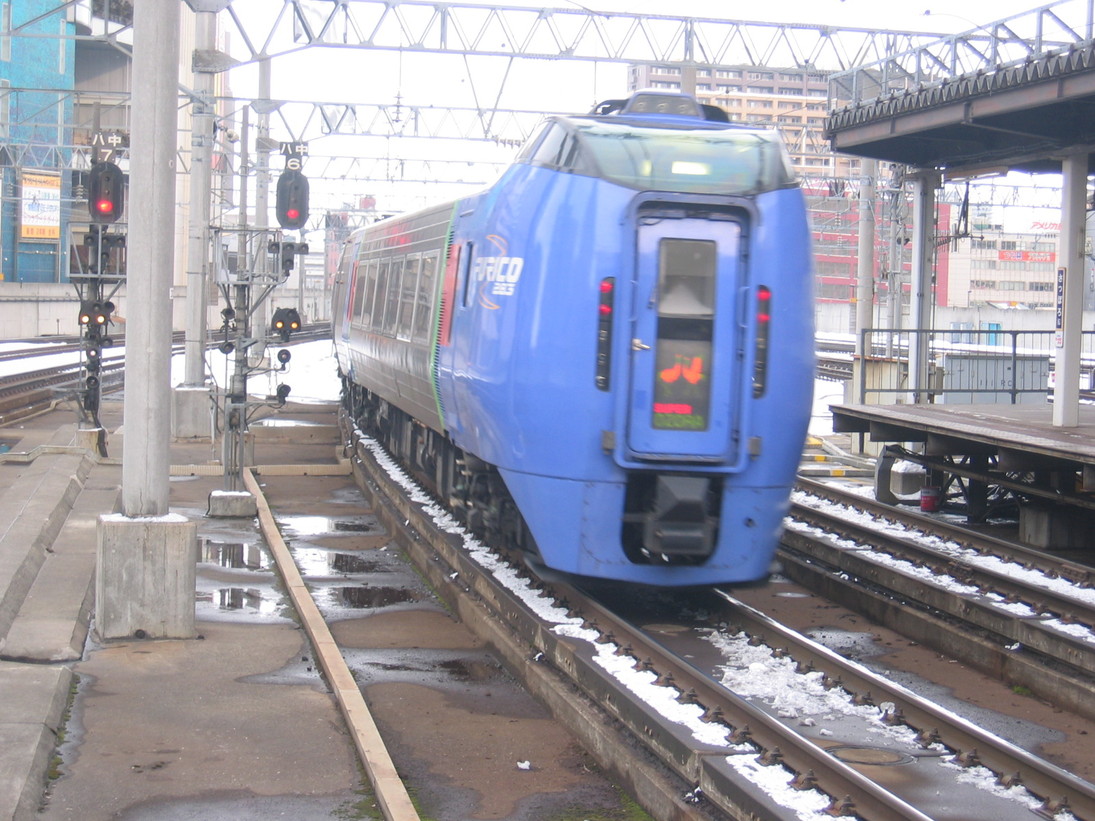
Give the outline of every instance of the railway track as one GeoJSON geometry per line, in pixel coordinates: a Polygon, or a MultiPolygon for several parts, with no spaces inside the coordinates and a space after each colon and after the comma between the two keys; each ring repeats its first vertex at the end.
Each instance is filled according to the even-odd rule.
{"type": "MultiPolygon", "coordinates": [[[[72,338],[49,345],[39,345],[0,353],[0,361],[21,361],[37,357],[63,355],[72,361],[0,377],[0,426],[11,424],[50,409],[60,402],[73,399],[85,374],[84,367],[79,357],[84,349],[83,340],[72,338]]],[[[117,338],[114,346],[105,349],[100,371],[101,389],[104,394],[121,390],[124,386],[124,335],[117,338]]],[[[306,342],[329,337],[329,325],[312,325],[304,328],[295,335],[293,343],[306,342]]],[[[174,354],[182,353],[184,342],[184,332],[173,333],[172,350],[174,354]]],[[[214,349],[218,344],[210,337],[208,345],[214,349]]]]}
{"type": "Polygon", "coordinates": [[[523,681],[617,777],[658,818],[786,818],[852,816],[867,819],[975,819],[1076,817],[1095,819],[1095,787],[974,726],[779,625],[719,591],[620,596],[595,584],[583,589],[531,577],[517,558],[498,557],[461,531],[372,441],[348,430],[354,469],[389,528],[396,532],[421,571],[460,617],[496,648],[523,681]],[[760,666],[759,680],[773,679],[768,664],[788,667],[772,697],[747,693],[730,672],[760,666]],[[822,704],[823,717],[782,709],[778,701],[792,690],[822,704]]]}
{"type": "Polygon", "coordinates": [[[784,573],[801,584],[943,652],[953,654],[1016,685],[1020,685],[1066,709],[1090,717],[1095,716],[1095,594],[1092,568],[951,526],[928,517],[894,511],[832,487],[803,481],[795,495],[781,551],[784,573]]]}

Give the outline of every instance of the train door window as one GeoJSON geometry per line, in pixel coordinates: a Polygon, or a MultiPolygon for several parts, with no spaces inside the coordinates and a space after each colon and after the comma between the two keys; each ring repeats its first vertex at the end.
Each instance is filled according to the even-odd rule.
{"type": "Polygon", "coordinates": [[[404,260],[400,258],[392,259],[389,271],[388,286],[386,294],[386,303],[384,311],[384,321],[382,327],[385,333],[394,336],[397,323],[404,260]]]}
{"type": "Polygon", "coordinates": [[[687,424],[689,430],[706,430],[709,423],[710,393],[716,289],[717,249],[715,241],[705,240],[663,238],[659,246],[657,305],[657,333],[655,395],[652,427],[659,429],[679,429],[685,420],[679,413],[680,408],[688,407],[687,424]]]}
{"type": "Polygon", "coordinates": [[[429,334],[431,323],[433,302],[435,291],[435,282],[438,260],[438,252],[433,252],[422,256],[417,295],[417,301],[414,313],[412,337],[417,341],[425,341],[429,334]]]}
{"type": "Polygon", "coordinates": [[[420,254],[414,254],[407,257],[404,267],[396,332],[398,338],[402,340],[409,340],[411,336],[414,310],[419,282],[421,259],[420,254]]]}
{"type": "Polygon", "coordinates": [[[370,308],[370,322],[372,330],[377,331],[383,329],[383,317],[389,274],[390,260],[386,259],[379,262],[373,299],[370,308]]]}

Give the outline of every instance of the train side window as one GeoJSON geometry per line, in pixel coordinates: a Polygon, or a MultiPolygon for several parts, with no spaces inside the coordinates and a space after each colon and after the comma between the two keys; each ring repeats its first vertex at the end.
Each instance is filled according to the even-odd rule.
{"type": "Polygon", "coordinates": [[[397,322],[404,260],[400,258],[392,260],[389,272],[389,277],[384,314],[383,331],[387,334],[394,336],[397,322]]]}
{"type": "Polygon", "coordinates": [[[438,254],[434,252],[423,256],[421,265],[417,295],[417,301],[414,313],[412,337],[417,341],[425,341],[429,335],[435,289],[435,281],[438,258],[438,254]]]}
{"type": "Polygon", "coordinates": [[[464,253],[463,266],[463,275],[464,279],[463,288],[462,303],[463,307],[468,307],[469,303],[470,295],[473,291],[471,280],[472,270],[472,262],[474,247],[474,243],[468,242],[466,245],[466,253],[464,253]]]}
{"type": "Polygon", "coordinates": [[[371,306],[370,319],[371,327],[375,332],[383,329],[383,313],[388,283],[388,276],[390,264],[390,260],[386,259],[379,263],[373,300],[371,306]]]}
{"type": "Polygon", "coordinates": [[[364,273],[359,275],[364,277],[365,282],[364,289],[363,302],[359,316],[360,323],[364,325],[371,323],[372,312],[376,286],[377,264],[377,260],[371,260],[365,265],[364,273]]]}
{"type": "Polygon", "coordinates": [[[407,258],[404,266],[396,332],[398,338],[402,340],[409,340],[411,336],[413,319],[420,274],[421,257],[418,253],[407,258]]]}
{"type": "Polygon", "coordinates": [[[365,271],[359,262],[355,261],[353,264],[350,280],[351,285],[354,289],[351,316],[351,324],[355,324],[361,322],[366,282],[365,271]]]}

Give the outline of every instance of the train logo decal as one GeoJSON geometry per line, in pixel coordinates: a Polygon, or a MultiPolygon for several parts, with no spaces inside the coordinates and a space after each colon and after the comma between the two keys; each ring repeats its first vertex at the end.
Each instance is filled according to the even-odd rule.
{"type": "Polygon", "coordinates": [[[474,257],[470,276],[478,284],[479,302],[482,306],[495,311],[501,307],[492,297],[509,297],[514,295],[523,270],[524,261],[523,257],[508,255],[508,241],[499,235],[491,234],[485,237],[499,253],[495,255],[474,257]]]}

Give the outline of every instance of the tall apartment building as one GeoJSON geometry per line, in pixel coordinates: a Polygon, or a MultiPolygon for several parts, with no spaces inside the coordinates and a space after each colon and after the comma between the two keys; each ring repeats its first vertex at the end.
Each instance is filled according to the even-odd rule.
{"type": "Polygon", "coordinates": [[[832,153],[824,136],[824,128],[828,110],[828,74],[813,69],[746,66],[709,67],[690,65],[632,65],[629,74],[629,89],[656,88],[682,91],[727,111],[732,121],[772,126],[781,132],[797,172],[805,182],[837,189],[859,172],[859,159],[832,153]]]}

